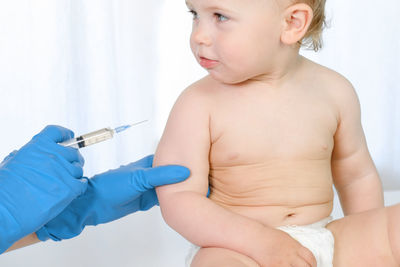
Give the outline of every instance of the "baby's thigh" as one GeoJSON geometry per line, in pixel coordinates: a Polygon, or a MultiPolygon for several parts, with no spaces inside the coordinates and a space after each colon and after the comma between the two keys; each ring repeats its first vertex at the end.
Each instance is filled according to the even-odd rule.
{"type": "Polygon", "coordinates": [[[195,256],[192,262],[191,267],[260,267],[255,261],[248,257],[239,253],[227,249],[219,248],[201,248],[195,256]]]}
{"type": "Polygon", "coordinates": [[[393,255],[389,237],[388,218],[388,209],[379,209],[352,215],[346,217],[332,222],[326,227],[331,230],[335,238],[334,267],[374,267],[378,266],[393,267],[398,266],[393,255]]]}

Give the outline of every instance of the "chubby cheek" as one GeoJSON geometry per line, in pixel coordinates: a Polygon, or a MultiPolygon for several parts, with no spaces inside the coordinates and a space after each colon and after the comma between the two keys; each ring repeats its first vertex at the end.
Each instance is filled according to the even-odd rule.
{"type": "Polygon", "coordinates": [[[225,66],[231,73],[233,75],[237,76],[239,80],[245,79],[247,75],[251,72],[256,62],[255,61],[256,58],[254,54],[254,50],[245,43],[235,42],[237,43],[231,43],[220,50],[220,55],[225,66]]]}

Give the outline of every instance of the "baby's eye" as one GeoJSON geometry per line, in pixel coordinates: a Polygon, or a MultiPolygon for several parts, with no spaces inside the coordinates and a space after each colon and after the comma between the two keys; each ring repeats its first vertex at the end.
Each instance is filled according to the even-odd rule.
{"type": "Polygon", "coordinates": [[[197,12],[193,10],[189,10],[188,12],[192,14],[193,18],[193,20],[197,19],[198,17],[197,12]]]}
{"type": "Polygon", "coordinates": [[[218,21],[222,22],[227,20],[229,19],[225,16],[221,14],[217,13],[213,14],[215,15],[218,21]]]}

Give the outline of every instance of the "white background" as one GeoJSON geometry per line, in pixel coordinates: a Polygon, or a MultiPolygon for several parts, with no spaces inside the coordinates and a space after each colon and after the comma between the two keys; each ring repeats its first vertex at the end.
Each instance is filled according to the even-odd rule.
{"type": "MultiPolygon", "coordinates": [[[[150,122],[120,134],[114,140],[81,150],[86,160],[85,175],[89,176],[136,160],[154,151],[173,103],[184,88],[206,74],[196,63],[191,54],[188,40],[191,27],[191,17],[182,1],[90,0],[0,0],[0,115],[1,129],[0,158],[4,157],[11,151],[20,147],[47,124],[58,124],[73,129],[77,135],[108,126],[112,127],[145,119],[150,122]]],[[[326,12],[331,24],[324,34],[325,47],[320,53],[302,52],[306,56],[343,74],[353,83],[359,95],[362,107],[362,121],[371,153],[384,182],[388,204],[400,202],[400,174],[400,87],[397,80],[400,75],[400,31],[397,14],[400,9],[399,0],[388,0],[377,3],[371,0],[328,0],[326,12]]],[[[107,225],[87,228],[82,235],[72,240],[43,243],[0,256],[0,266],[64,267],[69,266],[155,266],[182,266],[188,243],[164,224],[158,207],[146,213],[137,213],[107,225]]],[[[340,217],[340,207],[336,205],[334,215],[340,217]]]]}

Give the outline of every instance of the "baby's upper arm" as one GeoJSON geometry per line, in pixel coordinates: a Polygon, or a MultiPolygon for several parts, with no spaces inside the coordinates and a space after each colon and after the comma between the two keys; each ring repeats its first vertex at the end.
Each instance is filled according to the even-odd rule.
{"type": "Polygon", "coordinates": [[[347,158],[357,152],[360,148],[364,146],[364,136],[361,124],[361,117],[360,104],[356,93],[352,85],[348,82],[341,81],[338,85],[338,89],[336,93],[336,101],[338,109],[338,123],[335,135],[335,148],[333,156],[334,161],[347,158]]]}
{"type": "Polygon", "coordinates": [[[208,190],[209,156],[210,143],[209,120],[209,96],[206,91],[202,89],[202,86],[196,83],[184,91],[177,100],[171,112],[162,137],[158,146],[154,159],[154,166],[173,164],[177,164],[185,166],[189,168],[191,172],[190,178],[183,182],[176,184],[164,186],[157,188],[157,193],[161,204],[163,200],[168,194],[180,191],[191,191],[206,195],[208,190]]]}
{"type": "Polygon", "coordinates": [[[338,124],[334,139],[334,147],[332,157],[332,169],[335,185],[340,186],[344,186],[349,183],[372,172],[376,173],[376,170],[369,153],[361,123],[361,117],[360,104],[356,93],[352,85],[347,80],[342,77],[339,77],[335,94],[336,103],[338,108],[338,124]]]}

